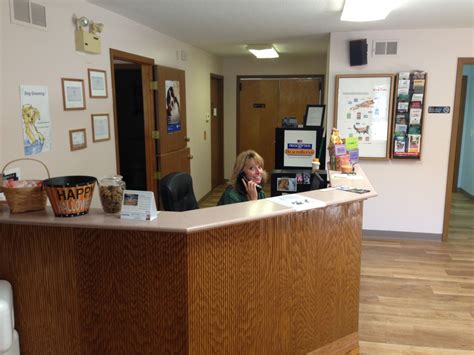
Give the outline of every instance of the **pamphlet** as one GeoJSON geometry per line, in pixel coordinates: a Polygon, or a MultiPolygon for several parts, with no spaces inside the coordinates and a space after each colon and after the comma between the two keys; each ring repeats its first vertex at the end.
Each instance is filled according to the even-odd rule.
{"type": "Polygon", "coordinates": [[[299,211],[322,207],[326,207],[326,203],[322,201],[303,196],[299,194],[290,194],[274,197],[268,198],[270,201],[299,211]]]}
{"type": "Polygon", "coordinates": [[[356,193],[361,194],[370,192],[371,191],[367,189],[357,188],[346,186],[339,186],[335,188],[338,190],[340,190],[348,192],[356,193]]]}
{"type": "Polygon", "coordinates": [[[144,220],[150,221],[156,218],[158,213],[153,192],[149,191],[125,190],[123,196],[121,214],[121,219],[144,220]]]}

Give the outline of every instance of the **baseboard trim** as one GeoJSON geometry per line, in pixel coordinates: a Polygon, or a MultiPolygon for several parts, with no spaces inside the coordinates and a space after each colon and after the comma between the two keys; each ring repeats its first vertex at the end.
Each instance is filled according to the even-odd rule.
{"type": "Polygon", "coordinates": [[[458,187],[458,190],[464,195],[470,199],[473,199],[474,201],[474,195],[471,194],[467,191],[462,188],[458,187]]]}
{"type": "Polygon", "coordinates": [[[402,232],[392,231],[370,230],[362,230],[362,240],[384,239],[393,239],[416,240],[422,240],[441,241],[442,235],[443,234],[426,233],[402,232]]]}

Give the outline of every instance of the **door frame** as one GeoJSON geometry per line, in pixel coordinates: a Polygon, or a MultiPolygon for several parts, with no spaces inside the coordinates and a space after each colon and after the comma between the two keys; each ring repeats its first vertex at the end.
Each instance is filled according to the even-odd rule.
{"type": "Polygon", "coordinates": [[[448,162],[448,170],[446,187],[444,215],[442,237],[442,241],[448,241],[449,224],[452,199],[452,192],[454,180],[454,171],[456,158],[457,148],[459,138],[460,126],[461,95],[462,87],[462,81],[464,65],[469,64],[474,64],[474,58],[470,57],[464,57],[459,59],[458,57],[455,90],[453,112],[451,133],[450,148],[448,162]]]}
{"type": "Polygon", "coordinates": [[[242,79],[287,79],[291,78],[298,79],[306,78],[315,79],[320,79],[320,103],[324,102],[325,96],[325,74],[299,74],[297,75],[238,75],[236,78],[236,152],[237,154],[241,151],[240,146],[240,85],[242,79]]]}
{"type": "Polygon", "coordinates": [[[156,199],[158,199],[158,189],[155,177],[156,165],[155,142],[151,132],[155,130],[154,103],[153,92],[150,87],[153,77],[153,71],[154,59],[141,56],[115,49],[110,48],[110,60],[112,87],[113,108],[114,118],[114,125],[117,173],[120,173],[118,129],[117,110],[115,88],[115,81],[114,60],[122,60],[141,65],[143,102],[145,147],[146,165],[146,178],[148,191],[153,191],[156,199]]]}
{"type": "MultiPolygon", "coordinates": [[[[210,97],[212,102],[212,81],[213,79],[218,80],[218,91],[219,101],[218,105],[219,109],[218,115],[220,122],[218,130],[219,141],[218,148],[219,152],[218,171],[218,179],[219,183],[224,183],[224,127],[225,123],[224,116],[224,76],[216,74],[210,73],[210,97]]],[[[211,156],[212,158],[212,140],[214,139],[212,135],[212,103],[210,101],[211,119],[211,156]]],[[[212,185],[212,174],[213,168],[212,166],[213,162],[211,158],[211,185],[212,185]]],[[[212,190],[215,186],[211,186],[211,188],[212,190]]]]}

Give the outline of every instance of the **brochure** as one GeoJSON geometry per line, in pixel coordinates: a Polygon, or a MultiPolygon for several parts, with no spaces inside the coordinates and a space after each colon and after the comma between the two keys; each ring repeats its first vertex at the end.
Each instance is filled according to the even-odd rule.
{"type": "Polygon", "coordinates": [[[409,103],[407,102],[400,101],[399,103],[398,101],[398,106],[397,111],[400,112],[406,112],[408,111],[409,103]]]}
{"type": "Polygon", "coordinates": [[[421,118],[422,109],[411,109],[410,112],[410,124],[420,124],[421,118]]]}
{"type": "Polygon", "coordinates": [[[121,214],[121,219],[144,220],[150,221],[156,218],[158,213],[153,192],[149,191],[125,190],[123,196],[121,214]]]}
{"type": "Polygon", "coordinates": [[[396,153],[405,152],[405,149],[406,145],[404,137],[398,136],[399,137],[395,137],[394,152],[396,153]]]}
{"type": "Polygon", "coordinates": [[[414,134],[416,135],[410,134],[408,136],[408,152],[413,153],[418,153],[420,150],[420,145],[421,135],[419,134],[414,134]]]}

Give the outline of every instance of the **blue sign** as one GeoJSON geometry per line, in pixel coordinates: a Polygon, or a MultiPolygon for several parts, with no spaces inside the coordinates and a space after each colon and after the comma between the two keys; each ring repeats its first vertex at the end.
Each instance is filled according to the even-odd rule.
{"type": "Polygon", "coordinates": [[[428,113],[436,113],[445,114],[450,113],[450,106],[429,106],[428,109],[428,113]]]}

